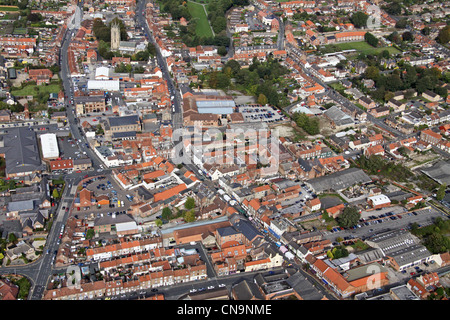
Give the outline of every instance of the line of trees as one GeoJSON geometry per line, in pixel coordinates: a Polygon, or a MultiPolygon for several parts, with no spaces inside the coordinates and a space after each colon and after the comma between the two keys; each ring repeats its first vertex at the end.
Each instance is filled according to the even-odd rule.
{"type": "Polygon", "coordinates": [[[365,41],[370,45],[374,47],[377,47],[379,42],[378,38],[374,36],[374,35],[369,32],[366,32],[366,34],[364,36],[365,41]]]}

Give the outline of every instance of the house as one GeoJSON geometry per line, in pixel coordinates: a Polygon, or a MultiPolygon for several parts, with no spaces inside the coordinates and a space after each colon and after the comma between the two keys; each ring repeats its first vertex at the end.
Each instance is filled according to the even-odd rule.
{"type": "Polygon", "coordinates": [[[387,104],[388,107],[393,108],[394,112],[404,111],[406,107],[406,103],[403,103],[394,98],[393,98],[389,100],[387,104]]]}
{"type": "Polygon", "coordinates": [[[306,203],[307,208],[312,212],[321,210],[321,202],[319,198],[315,198],[311,200],[308,200],[306,203]]]}
{"type": "Polygon", "coordinates": [[[19,287],[11,282],[11,281],[5,278],[6,279],[0,279],[0,300],[16,300],[19,292],[19,287]]]}
{"type": "Polygon", "coordinates": [[[433,102],[437,102],[441,100],[442,98],[437,94],[429,90],[427,90],[422,93],[422,97],[428,100],[433,102]]]}
{"type": "Polygon", "coordinates": [[[86,207],[97,204],[96,203],[96,199],[94,197],[94,192],[89,190],[85,188],[83,188],[79,193],[79,203],[75,202],[75,206],[84,207],[86,207]]]}
{"type": "Polygon", "coordinates": [[[370,146],[366,149],[364,151],[364,155],[367,157],[371,157],[369,156],[375,155],[384,156],[385,152],[383,146],[381,145],[373,145],[375,146],[370,146]]]}
{"type": "Polygon", "coordinates": [[[382,107],[376,107],[371,109],[369,112],[370,113],[375,117],[377,118],[389,115],[390,111],[389,107],[385,106],[380,106],[382,107]]]}
{"type": "Polygon", "coordinates": [[[430,129],[426,129],[422,131],[420,135],[421,140],[432,145],[438,145],[438,143],[442,140],[442,136],[438,133],[435,132],[430,129]]]}
{"type": "Polygon", "coordinates": [[[343,211],[345,207],[344,204],[341,204],[334,206],[330,208],[326,209],[326,211],[330,217],[337,218],[343,211]]]}
{"type": "Polygon", "coordinates": [[[376,103],[371,99],[369,97],[363,96],[359,98],[358,102],[365,108],[370,110],[371,109],[376,107],[376,103]]]}
{"type": "Polygon", "coordinates": [[[53,76],[53,72],[48,69],[30,69],[28,72],[30,80],[35,81],[37,85],[46,84],[50,83],[51,79],[53,76]]]}

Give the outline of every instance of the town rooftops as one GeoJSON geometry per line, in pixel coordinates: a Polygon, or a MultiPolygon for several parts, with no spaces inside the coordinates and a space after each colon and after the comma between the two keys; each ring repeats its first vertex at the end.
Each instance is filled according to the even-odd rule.
{"type": "Polygon", "coordinates": [[[140,123],[139,116],[137,115],[128,115],[130,116],[113,117],[109,117],[108,120],[110,127],[121,126],[133,125],[138,124],[140,123]]]}

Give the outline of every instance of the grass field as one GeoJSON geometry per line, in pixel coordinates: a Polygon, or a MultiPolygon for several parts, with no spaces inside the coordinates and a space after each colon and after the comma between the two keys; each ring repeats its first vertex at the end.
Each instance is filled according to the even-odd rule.
{"type": "Polygon", "coordinates": [[[19,11],[19,8],[16,6],[0,6],[0,12],[15,12],[19,11]]]}
{"type": "Polygon", "coordinates": [[[201,37],[213,37],[213,34],[206,15],[203,6],[200,4],[194,3],[189,1],[187,5],[188,5],[189,12],[190,12],[193,18],[193,19],[197,19],[196,32],[197,35],[201,37]]]}
{"type": "Polygon", "coordinates": [[[394,47],[381,47],[377,48],[373,47],[366,42],[364,41],[360,41],[362,42],[350,42],[333,44],[333,45],[341,50],[347,50],[354,49],[358,51],[367,55],[368,54],[377,54],[385,50],[388,50],[390,54],[395,54],[400,53],[400,51],[394,47]]]}
{"type": "Polygon", "coordinates": [[[10,92],[15,96],[37,96],[37,94],[41,92],[44,93],[50,94],[51,93],[58,93],[60,90],[60,86],[57,84],[52,84],[48,85],[39,85],[41,86],[34,85],[30,85],[26,86],[22,89],[18,89],[14,88],[10,92]],[[38,88],[38,90],[37,91],[33,88],[38,88]]]}

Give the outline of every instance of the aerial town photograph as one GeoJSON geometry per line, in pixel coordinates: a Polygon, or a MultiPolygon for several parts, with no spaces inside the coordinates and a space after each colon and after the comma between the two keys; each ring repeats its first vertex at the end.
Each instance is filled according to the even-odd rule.
{"type": "Polygon", "coordinates": [[[224,314],[271,314],[270,303],[292,305],[293,300],[373,301],[400,300],[449,300],[450,291],[450,1],[429,0],[0,0],[0,300],[167,300],[184,307],[172,313],[207,317],[215,311],[224,314]],[[189,303],[216,300],[227,303],[228,310],[192,309],[189,303]],[[267,308],[249,308],[256,301],[267,308]]]}

